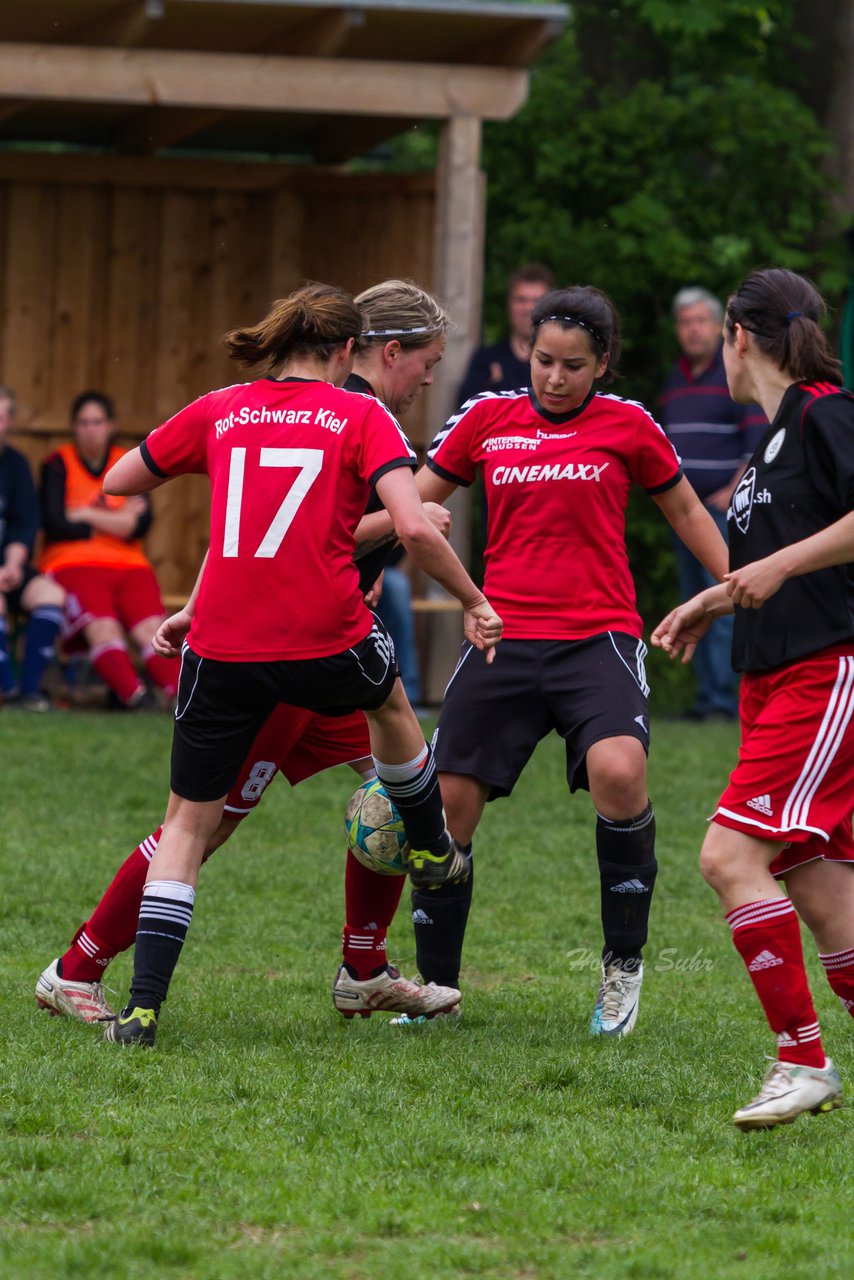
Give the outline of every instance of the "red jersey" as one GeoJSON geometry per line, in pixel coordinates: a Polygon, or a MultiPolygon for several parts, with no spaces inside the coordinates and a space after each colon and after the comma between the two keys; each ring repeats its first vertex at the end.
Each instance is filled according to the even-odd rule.
{"type": "Polygon", "coordinates": [[[212,490],[210,549],[189,635],[190,646],[201,656],[227,661],[271,661],[323,657],[342,652],[368,635],[373,620],[359,592],[359,573],[353,562],[354,531],[363,515],[372,485],[391,468],[413,465],[414,457],[396,420],[376,398],[344,391],[323,381],[269,378],[216,390],[200,398],[151,433],[141,447],[142,456],[155,474],[208,473],[212,490]]]}
{"type": "Polygon", "coordinates": [[[675,485],[682,476],[679,458],[660,426],[641,405],[612,395],[593,393],[573,414],[557,416],[543,409],[527,390],[477,396],[451,418],[430,449],[428,464],[437,474],[457,484],[470,485],[479,469],[483,473],[488,509],[485,593],[503,620],[505,639],[578,639],[615,629],[639,637],[642,629],[625,544],[625,514],[632,482],[655,494],[675,485]]]}

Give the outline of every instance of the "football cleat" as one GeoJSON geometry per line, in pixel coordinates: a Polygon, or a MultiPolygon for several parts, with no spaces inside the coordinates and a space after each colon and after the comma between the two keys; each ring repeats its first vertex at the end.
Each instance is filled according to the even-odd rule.
{"type": "Polygon", "coordinates": [[[412,885],[420,889],[437,889],[448,883],[457,883],[467,880],[471,873],[472,857],[470,852],[463,852],[452,838],[449,851],[442,855],[433,854],[428,850],[420,850],[405,848],[402,854],[412,885]]]}
{"type": "Polygon", "coordinates": [[[456,1009],[463,997],[457,989],[428,984],[424,985],[403,978],[395,968],[388,966],[377,976],[362,982],[355,978],[343,963],[338,970],[332,992],[332,998],[336,1009],[346,1018],[351,1018],[357,1014],[365,1018],[377,1011],[389,1011],[427,1019],[456,1009]]]}
{"type": "Polygon", "coordinates": [[[138,1045],[142,1047],[152,1047],[155,1041],[157,1026],[157,1016],[154,1010],[135,1007],[128,1012],[117,1015],[105,1028],[103,1037],[105,1041],[120,1043],[126,1045],[138,1045]]]}
{"type": "Polygon", "coordinates": [[[446,1019],[457,1019],[460,1015],[460,1009],[458,1005],[429,1017],[423,1013],[412,1017],[405,1013],[391,1019],[388,1025],[392,1026],[409,1027],[420,1025],[431,1025],[435,1022],[446,1019]]]}
{"type": "Polygon", "coordinates": [[[640,991],[643,979],[643,965],[639,964],[637,970],[627,970],[613,964],[603,968],[602,979],[589,1028],[590,1035],[622,1037],[629,1034],[635,1026],[638,1011],[640,991]]]}
{"type": "Polygon", "coordinates": [[[773,1062],[766,1073],[759,1093],[751,1102],[733,1114],[733,1124],[742,1131],[771,1128],[779,1124],[790,1124],[807,1110],[814,1116],[842,1107],[843,1086],[831,1059],[826,1059],[825,1067],[818,1068],[778,1061],[773,1062]]]}
{"type": "Polygon", "coordinates": [[[56,970],[60,960],[56,959],[46,968],[37,981],[34,995],[39,1006],[50,1010],[51,1014],[68,1016],[87,1023],[91,1023],[110,1020],[117,1016],[105,998],[103,985],[98,982],[71,981],[60,976],[56,970]]]}

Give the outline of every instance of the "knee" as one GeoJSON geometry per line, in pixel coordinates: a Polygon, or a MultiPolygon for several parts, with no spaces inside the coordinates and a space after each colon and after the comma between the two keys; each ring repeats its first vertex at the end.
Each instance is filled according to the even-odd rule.
{"type": "Polygon", "coordinates": [[[719,892],[725,889],[736,872],[735,860],[727,842],[719,836],[719,828],[711,825],[700,851],[699,866],[702,877],[710,887],[719,892]]]}
{"type": "Polygon", "coordinates": [[[613,759],[596,769],[595,781],[591,778],[591,788],[596,809],[604,816],[616,821],[632,818],[643,812],[648,802],[647,784],[645,770],[637,768],[633,761],[613,759]]]}

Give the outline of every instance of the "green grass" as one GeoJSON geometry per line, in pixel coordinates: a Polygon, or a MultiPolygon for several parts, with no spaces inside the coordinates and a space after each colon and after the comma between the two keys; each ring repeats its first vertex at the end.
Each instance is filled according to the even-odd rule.
{"type": "MultiPolygon", "coordinates": [[[[94,1029],[37,1012],[31,995],[35,979],[93,905],[117,864],[155,824],[166,796],[169,730],[166,718],[69,713],[46,720],[2,713],[4,811],[0,851],[0,1277],[29,1280],[92,1276],[200,1280],[444,1280],[448,1277],[626,1280],[823,1280],[854,1275],[850,1226],[852,1115],[846,1111],[765,1134],[739,1135],[730,1126],[731,1111],[753,1094],[773,1044],[714,902],[695,869],[706,818],[735,755],[735,730],[656,723],[651,774],[658,816],[660,872],[639,1028],[623,1043],[590,1041],[585,1033],[598,978],[584,957],[599,947],[598,896],[589,799],[566,793],[560,742],[544,743],[512,799],[490,807],[477,840],[478,879],[465,959],[465,1015],[456,1023],[396,1033],[382,1017],[344,1022],[327,995],[336,964],[342,912],[341,810],[354,784],[349,770],[331,772],[292,791],[277,782],[236,840],[205,869],[189,940],[151,1054],[102,1045],[94,1029]]],[[[844,1075],[854,1081],[851,1025],[827,987],[808,941],[808,964],[828,1046],[844,1075]]],[[[389,953],[412,972],[415,952],[405,910],[392,929],[389,953]]],[[[124,993],[131,960],[122,956],[107,976],[124,993]]]]}

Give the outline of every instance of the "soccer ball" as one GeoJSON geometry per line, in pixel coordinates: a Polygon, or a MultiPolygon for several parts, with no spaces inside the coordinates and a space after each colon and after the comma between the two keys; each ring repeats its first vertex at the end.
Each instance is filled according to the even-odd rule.
{"type": "Polygon", "coordinates": [[[404,827],[398,811],[378,778],[359,786],[350,800],[345,813],[345,826],[349,848],[358,861],[373,871],[383,875],[406,875],[406,867],[402,855],[407,846],[404,827]]]}

